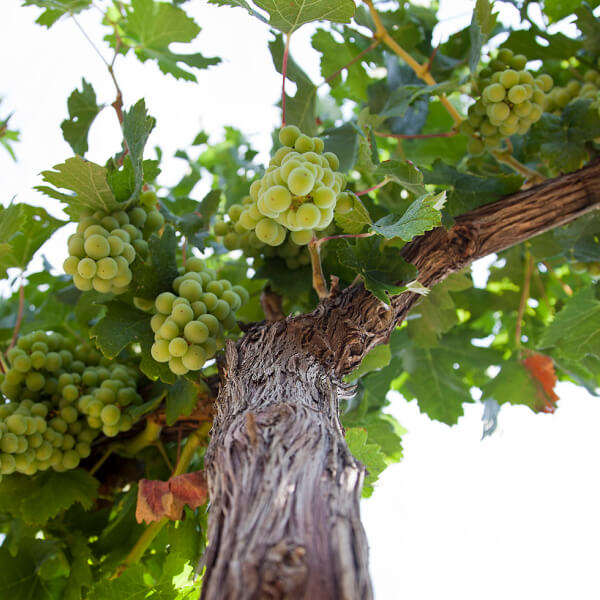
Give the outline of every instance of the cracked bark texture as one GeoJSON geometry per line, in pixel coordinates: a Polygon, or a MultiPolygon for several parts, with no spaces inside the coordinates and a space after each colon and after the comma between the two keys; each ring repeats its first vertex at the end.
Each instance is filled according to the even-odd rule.
{"type": "MultiPolygon", "coordinates": [[[[361,600],[373,597],[367,569],[368,544],[358,515],[364,468],[348,451],[338,417],[338,399],[347,390],[339,383],[342,376],[356,368],[369,350],[388,339],[395,326],[402,321],[421,296],[409,292],[392,298],[388,306],[357,284],[320,303],[313,313],[252,325],[237,344],[229,343],[212,435],[205,460],[211,501],[202,598],[209,600],[274,598],[324,600],[344,599],[361,600]]],[[[507,248],[566,223],[600,206],[600,163],[594,163],[580,171],[562,176],[457,217],[452,229],[437,228],[403,247],[401,254],[419,268],[419,282],[430,287],[479,258],[507,248]]]]}

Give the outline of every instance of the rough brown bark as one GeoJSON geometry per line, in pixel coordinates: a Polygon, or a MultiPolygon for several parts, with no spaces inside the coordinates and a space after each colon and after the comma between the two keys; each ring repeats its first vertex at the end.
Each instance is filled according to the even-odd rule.
{"type": "MultiPolygon", "coordinates": [[[[276,598],[323,600],[371,598],[371,591],[367,568],[367,542],[359,518],[359,500],[364,468],[349,454],[338,417],[338,397],[344,390],[339,378],[354,369],[371,348],[385,341],[420,297],[410,292],[394,297],[389,307],[357,284],[322,302],[312,314],[253,325],[241,341],[229,346],[212,438],[205,458],[211,500],[203,596],[206,600],[276,598]]],[[[419,281],[429,288],[476,259],[504,249],[570,221],[600,205],[600,162],[576,172],[547,182],[460,216],[449,231],[439,227],[402,248],[402,255],[419,268],[419,281]]]]}

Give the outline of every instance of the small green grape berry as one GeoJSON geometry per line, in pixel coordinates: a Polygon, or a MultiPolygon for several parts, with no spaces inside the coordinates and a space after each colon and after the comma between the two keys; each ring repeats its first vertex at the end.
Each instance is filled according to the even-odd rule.
{"type": "Polygon", "coordinates": [[[280,129],[278,136],[280,143],[285,146],[293,147],[296,141],[301,134],[301,133],[298,127],[294,125],[288,125],[280,129]]]}
{"type": "Polygon", "coordinates": [[[171,314],[171,318],[175,321],[180,328],[182,328],[189,322],[194,318],[193,310],[190,305],[183,303],[178,304],[173,306],[171,314]]]}
{"type": "Polygon", "coordinates": [[[481,140],[477,138],[471,138],[467,144],[467,152],[473,156],[479,156],[483,154],[485,150],[485,146],[481,140]]]}
{"type": "Polygon", "coordinates": [[[228,303],[232,311],[238,310],[242,305],[242,300],[238,294],[232,290],[225,290],[222,295],[221,299],[228,303]]]}
{"type": "Polygon", "coordinates": [[[205,314],[199,316],[196,320],[202,323],[208,328],[209,332],[212,337],[216,336],[219,330],[219,321],[214,315],[210,314],[205,314]]]}
{"type": "Polygon", "coordinates": [[[299,196],[303,196],[309,194],[314,185],[315,177],[307,167],[301,166],[292,170],[287,178],[288,187],[292,194],[299,196]]]}
{"type": "Polygon", "coordinates": [[[524,102],[527,98],[528,94],[526,88],[522,85],[515,85],[509,90],[508,94],[508,98],[512,103],[517,104],[524,102]]]}
{"type": "Polygon", "coordinates": [[[154,359],[158,362],[167,362],[170,357],[169,346],[169,342],[164,339],[159,339],[154,342],[151,348],[151,354],[154,359]]]}
{"type": "Polygon", "coordinates": [[[188,346],[186,339],[182,337],[175,337],[170,341],[169,346],[169,352],[171,356],[178,357],[182,357],[186,353],[188,346]]]}
{"type": "Polygon", "coordinates": [[[80,259],[76,256],[70,255],[72,256],[67,257],[63,263],[63,269],[67,275],[73,275],[78,272],[77,269],[80,259]]]}
{"type": "Polygon", "coordinates": [[[104,406],[101,412],[100,417],[103,423],[110,426],[117,424],[121,416],[121,411],[116,405],[110,404],[105,406],[104,406]]]}
{"type": "Polygon", "coordinates": [[[77,268],[77,271],[80,276],[86,279],[92,279],[96,274],[97,269],[97,265],[95,261],[91,258],[84,258],[79,261],[77,268]]]}
{"type": "Polygon", "coordinates": [[[504,86],[500,83],[493,83],[485,88],[483,91],[484,95],[489,101],[494,103],[502,101],[506,95],[506,91],[504,86]]]}
{"type": "Polygon", "coordinates": [[[182,358],[178,357],[171,357],[168,362],[170,370],[177,375],[184,375],[190,370],[182,363],[182,358]]]}
{"type": "Polygon", "coordinates": [[[179,328],[176,322],[172,318],[167,318],[166,320],[160,328],[158,334],[162,338],[166,340],[170,341],[175,338],[179,335],[179,328]]]}
{"type": "Polygon", "coordinates": [[[106,237],[98,234],[92,234],[85,240],[84,249],[87,255],[94,260],[98,260],[107,256],[110,254],[110,245],[106,237]]]}
{"type": "Polygon", "coordinates": [[[298,152],[302,153],[312,151],[314,150],[314,144],[312,138],[304,134],[300,134],[297,138],[294,144],[294,149],[298,152]]]}
{"type": "Polygon", "coordinates": [[[175,294],[171,292],[163,292],[156,297],[155,304],[156,310],[160,313],[165,315],[169,315],[172,309],[173,303],[176,298],[175,294]]]}
{"type": "Polygon", "coordinates": [[[186,353],[182,358],[182,362],[183,366],[191,371],[195,371],[201,369],[205,362],[207,358],[204,350],[201,346],[195,345],[190,345],[186,353]]]}

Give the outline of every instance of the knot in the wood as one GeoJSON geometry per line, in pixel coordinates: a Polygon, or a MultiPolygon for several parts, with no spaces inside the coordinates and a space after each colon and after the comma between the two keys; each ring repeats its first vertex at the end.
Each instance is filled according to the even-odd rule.
{"type": "Polygon", "coordinates": [[[308,570],[306,563],[306,548],[291,541],[283,540],[276,545],[267,550],[263,570],[263,579],[260,598],[298,598],[303,596],[308,570]]]}

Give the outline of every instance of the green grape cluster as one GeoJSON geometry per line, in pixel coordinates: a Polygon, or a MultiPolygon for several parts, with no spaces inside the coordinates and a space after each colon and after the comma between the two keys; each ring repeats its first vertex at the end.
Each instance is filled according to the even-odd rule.
{"type": "Polygon", "coordinates": [[[573,272],[580,274],[586,273],[595,281],[600,280],[600,261],[594,261],[586,262],[576,261],[570,263],[570,267],[573,272]]]}
{"type": "Polygon", "coordinates": [[[511,50],[505,48],[499,50],[497,58],[491,61],[479,74],[478,78],[473,84],[473,91],[481,96],[468,109],[468,117],[461,125],[461,132],[471,136],[467,148],[468,152],[473,155],[480,155],[487,149],[499,148],[503,138],[516,134],[526,134],[534,122],[540,119],[545,107],[547,95],[553,87],[552,78],[545,73],[536,77],[525,69],[527,58],[523,55],[514,55],[511,50]]]}
{"type": "Polygon", "coordinates": [[[566,106],[572,101],[578,98],[586,98],[592,100],[592,106],[595,107],[600,115],[600,72],[594,69],[589,69],[583,76],[583,81],[573,80],[569,82],[566,86],[557,86],[549,93],[546,111],[550,113],[559,115],[566,106]]]}
{"type": "Polygon", "coordinates": [[[69,255],[62,265],[67,275],[72,275],[74,284],[79,290],[86,291],[93,289],[101,293],[121,294],[127,290],[132,277],[130,266],[138,254],[144,260],[148,254],[148,244],[145,238],[164,224],[164,218],[155,208],[145,209],[141,205],[126,211],[107,213],[99,211],[82,216],[75,233],[70,236],[68,242],[69,255]]]}
{"type": "Polygon", "coordinates": [[[241,286],[232,286],[228,280],[217,280],[215,273],[205,267],[204,262],[195,256],[187,259],[184,272],[173,281],[174,293],[166,291],[158,295],[155,301],[156,314],[151,318],[151,326],[156,338],[151,348],[151,354],[157,362],[167,363],[171,371],[177,375],[183,375],[190,371],[197,371],[224,346],[224,332],[235,327],[235,311],[248,301],[249,297],[246,289],[241,286]]]}
{"type": "Polygon", "coordinates": [[[332,221],[337,198],[345,184],[345,176],[338,171],[339,161],[336,155],[330,152],[324,152],[324,143],[320,138],[303,135],[296,126],[286,126],[279,131],[279,139],[283,146],[277,150],[263,176],[250,186],[251,203],[244,207],[237,221],[246,231],[253,231],[260,242],[272,246],[279,246],[286,241],[286,230],[291,231],[291,240],[298,245],[306,245],[314,237],[314,232],[326,229],[332,221]]]}
{"type": "Polygon", "coordinates": [[[242,198],[242,203],[230,205],[227,215],[229,220],[219,219],[214,223],[214,231],[217,237],[222,238],[222,242],[228,250],[240,249],[246,256],[253,257],[264,256],[268,258],[279,257],[285,260],[288,269],[293,270],[310,263],[310,255],[305,245],[296,244],[291,237],[291,232],[286,232],[286,238],[280,246],[270,246],[259,239],[254,231],[250,231],[239,223],[240,216],[245,209],[254,203],[250,196],[242,198]]]}
{"type": "Polygon", "coordinates": [[[85,344],[76,344],[59,334],[36,331],[19,338],[17,344],[7,352],[9,367],[3,377],[0,390],[9,402],[0,403],[0,474],[5,475],[18,472],[30,475],[49,468],[60,471],[76,468],[81,460],[90,456],[92,441],[102,432],[111,437],[132,427],[133,419],[128,407],[141,404],[142,398],[137,392],[137,370],[103,358],[98,351],[85,344]]]}

